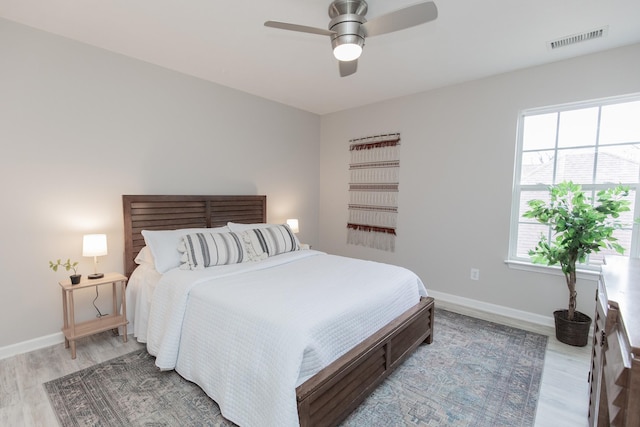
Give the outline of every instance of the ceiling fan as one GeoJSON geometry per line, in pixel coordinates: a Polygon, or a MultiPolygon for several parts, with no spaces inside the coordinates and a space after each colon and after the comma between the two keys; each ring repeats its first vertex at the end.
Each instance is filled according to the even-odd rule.
{"type": "Polygon", "coordinates": [[[366,0],[334,0],[330,5],[328,11],[331,20],[327,30],[320,28],[275,21],[267,21],[263,24],[268,27],[300,32],[330,36],[334,55],[339,61],[339,69],[341,77],[349,76],[357,71],[357,61],[362,51],[366,37],[376,36],[404,29],[431,21],[437,18],[438,14],[437,8],[433,1],[420,3],[385,14],[367,21],[365,17],[368,7],[366,0]]]}

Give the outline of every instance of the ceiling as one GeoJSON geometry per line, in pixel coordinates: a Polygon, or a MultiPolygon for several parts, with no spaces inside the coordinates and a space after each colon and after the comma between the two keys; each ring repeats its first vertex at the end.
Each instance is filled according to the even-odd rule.
{"type": "MultiPolygon", "coordinates": [[[[435,0],[440,15],[435,21],[398,32],[368,38],[355,75],[339,78],[337,61],[333,58],[329,37],[267,28],[262,25],[268,19],[324,28],[328,28],[328,0],[0,0],[0,16],[7,19],[282,103],[314,113],[324,114],[492,75],[640,42],[640,0],[435,0]],[[547,45],[550,41],[606,26],[604,37],[550,50],[547,45]]],[[[420,0],[369,0],[368,19],[416,3],[420,0]]]]}

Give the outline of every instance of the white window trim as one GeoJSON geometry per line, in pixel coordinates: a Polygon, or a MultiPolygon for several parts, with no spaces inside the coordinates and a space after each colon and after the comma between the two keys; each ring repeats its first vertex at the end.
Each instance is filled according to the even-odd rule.
{"type": "MultiPolygon", "coordinates": [[[[564,274],[559,266],[551,266],[540,264],[535,264],[529,261],[511,260],[504,260],[510,269],[539,273],[547,274],[564,277],[564,274]]],[[[583,280],[597,281],[600,275],[600,269],[593,266],[593,270],[584,268],[580,268],[576,270],[576,278],[583,280]]]]}
{"type": "MultiPolygon", "coordinates": [[[[520,185],[518,181],[521,173],[521,163],[523,136],[523,123],[525,115],[532,115],[566,111],[576,109],[587,108],[636,101],[640,98],[640,93],[631,94],[588,101],[582,101],[522,110],[518,113],[518,119],[516,137],[517,144],[516,148],[512,192],[511,217],[508,246],[508,257],[505,263],[512,269],[563,276],[560,266],[550,266],[533,263],[528,259],[516,255],[517,240],[517,234],[513,232],[518,229],[519,217],[520,185]]],[[[640,226],[634,222],[632,232],[632,245],[624,256],[631,258],[640,258],[640,226]]],[[[600,270],[600,266],[582,266],[576,271],[578,279],[597,280],[600,270]]],[[[633,186],[636,191],[635,207],[640,207],[640,184],[637,188],[633,186]]],[[[599,184],[594,184],[593,187],[599,187],[599,184]]]]}

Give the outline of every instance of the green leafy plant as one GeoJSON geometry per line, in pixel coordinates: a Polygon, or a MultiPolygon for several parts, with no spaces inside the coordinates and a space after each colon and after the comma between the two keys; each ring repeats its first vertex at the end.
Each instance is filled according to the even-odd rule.
{"type": "Polygon", "coordinates": [[[64,267],[66,271],[74,270],[73,271],[75,276],[76,274],[77,276],[77,267],[79,263],[77,262],[71,262],[69,258],[63,264],[59,258],[55,263],[53,261],[49,261],[49,266],[55,273],[60,267],[64,267]]]}
{"type": "Polygon", "coordinates": [[[536,247],[528,252],[533,263],[552,265],[559,264],[565,276],[569,292],[568,320],[574,320],[577,296],[576,287],[576,265],[585,262],[588,255],[604,248],[612,249],[623,255],[624,249],[613,235],[614,231],[625,226],[619,219],[620,213],[630,210],[629,201],[624,199],[629,193],[629,187],[620,185],[610,189],[598,191],[594,200],[586,196],[580,185],[568,181],[549,187],[550,199],[548,203],[539,199],[528,201],[529,210],[522,215],[527,218],[532,218],[543,224],[550,226],[554,236],[551,241],[543,234],[536,247]]]}

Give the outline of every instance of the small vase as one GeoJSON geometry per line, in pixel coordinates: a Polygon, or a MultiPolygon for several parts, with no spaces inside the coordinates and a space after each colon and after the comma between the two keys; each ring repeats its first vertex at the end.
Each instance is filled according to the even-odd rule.
{"type": "Polygon", "coordinates": [[[70,276],[71,284],[74,285],[79,284],[82,276],[79,274],[75,274],[70,276]]]}

